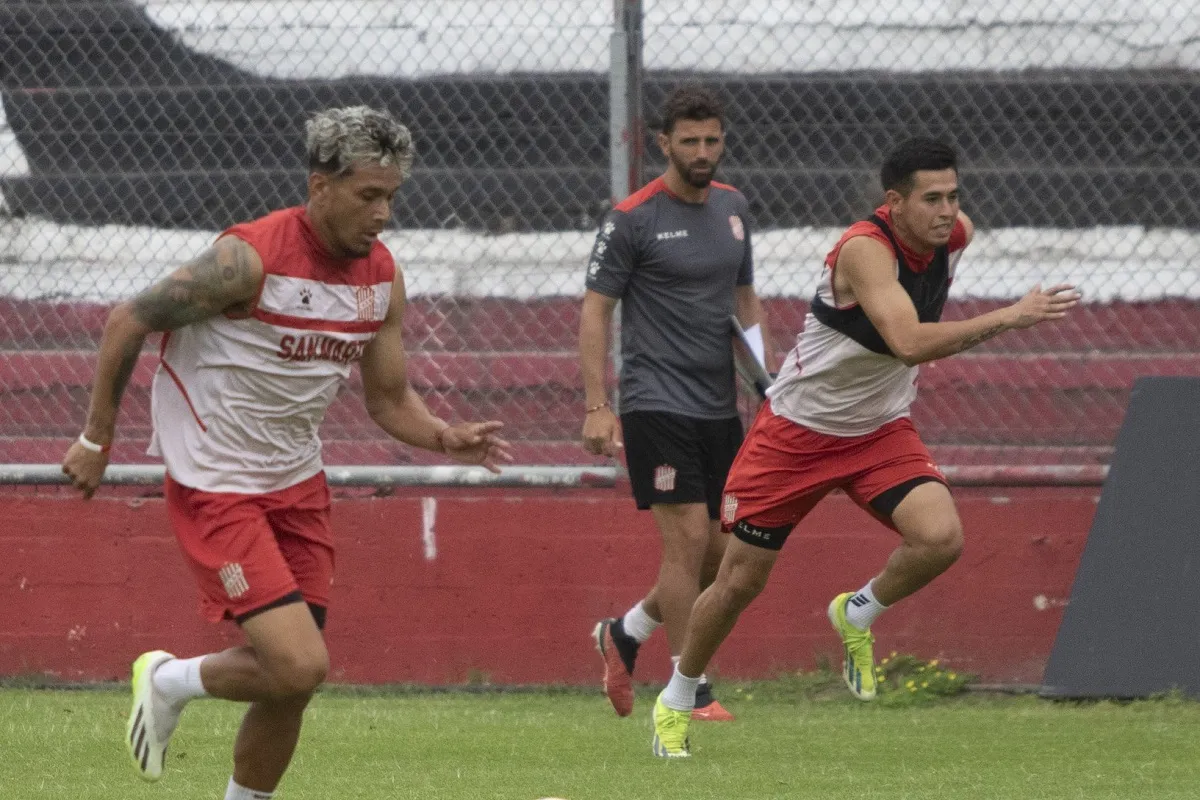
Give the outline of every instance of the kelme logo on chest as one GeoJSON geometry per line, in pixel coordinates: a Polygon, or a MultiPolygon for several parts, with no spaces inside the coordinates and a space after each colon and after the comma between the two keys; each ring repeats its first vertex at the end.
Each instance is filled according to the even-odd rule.
{"type": "Polygon", "coordinates": [[[664,232],[659,232],[655,235],[657,240],[668,240],[688,237],[688,231],[684,229],[682,230],[664,232]]]}

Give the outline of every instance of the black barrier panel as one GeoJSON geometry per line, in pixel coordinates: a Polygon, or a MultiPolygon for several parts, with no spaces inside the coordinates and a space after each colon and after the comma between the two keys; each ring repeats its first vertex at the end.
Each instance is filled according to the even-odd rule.
{"type": "Polygon", "coordinates": [[[1136,380],[1127,414],[1117,438],[1115,454],[1046,671],[1042,693],[1047,697],[1074,698],[1110,697],[1136,698],[1177,689],[1200,698],[1200,409],[1200,378],[1153,377],[1136,380]]]}

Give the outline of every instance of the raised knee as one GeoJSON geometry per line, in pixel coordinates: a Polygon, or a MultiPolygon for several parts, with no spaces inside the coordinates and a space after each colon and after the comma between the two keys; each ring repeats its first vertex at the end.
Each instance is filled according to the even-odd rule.
{"type": "Polygon", "coordinates": [[[937,557],[948,565],[954,563],[962,554],[964,539],[961,523],[956,519],[937,527],[926,540],[927,546],[937,557]]]}
{"type": "Polygon", "coordinates": [[[327,675],[329,666],[327,653],[294,657],[278,668],[273,676],[275,692],[280,698],[298,699],[310,697],[324,681],[327,675]]]}

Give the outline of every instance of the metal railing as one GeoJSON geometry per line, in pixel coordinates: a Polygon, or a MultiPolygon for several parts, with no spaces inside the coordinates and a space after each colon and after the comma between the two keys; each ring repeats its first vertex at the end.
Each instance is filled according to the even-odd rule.
{"type": "MultiPolygon", "coordinates": [[[[963,0],[933,15],[921,3],[871,7],[847,0],[819,4],[750,0],[736,7],[665,0],[616,0],[610,5],[551,0],[510,0],[473,6],[437,1],[330,0],[317,4],[239,2],[71,2],[48,0],[0,6],[0,456],[8,476],[43,475],[26,464],[53,464],[82,424],[95,350],[107,308],[199,252],[225,226],[303,199],[302,122],[319,107],[362,102],[391,109],[414,129],[419,157],[385,240],[406,270],[410,304],[405,333],[414,384],[436,413],[452,418],[501,418],[529,477],[560,468],[563,476],[620,474],[577,446],[583,400],[574,341],[587,256],[603,211],[664,166],[647,130],[665,93],[684,80],[710,84],[727,100],[729,146],[721,177],[747,194],[755,224],[756,285],[783,347],[799,329],[823,259],[845,224],[868,213],[877,198],[874,173],[883,152],[902,134],[929,133],[953,139],[962,154],[963,203],[979,232],[964,260],[946,313],[961,318],[1009,303],[1038,281],[1067,280],[1083,287],[1086,304],[1062,324],[1001,336],[971,352],[924,369],[914,418],[941,463],[962,481],[1070,483],[1101,480],[1133,381],[1143,374],[1200,374],[1200,48],[1200,8],[1188,3],[1084,2],[963,0]]],[[[323,429],[328,463],[407,477],[378,480],[459,481],[468,473],[381,437],[351,390],[336,400],[323,429]]],[[[127,392],[111,481],[148,465],[148,387],[154,359],[149,349],[127,392]]]]}

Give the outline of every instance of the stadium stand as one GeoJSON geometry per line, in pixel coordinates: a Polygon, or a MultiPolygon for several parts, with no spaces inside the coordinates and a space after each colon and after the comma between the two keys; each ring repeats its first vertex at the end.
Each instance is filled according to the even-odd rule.
{"type": "MultiPolygon", "coordinates": [[[[608,203],[607,77],[598,74],[462,75],[416,79],[358,78],[294,81],[259,77],[184,47],[130,2],[54,1],[0,3],[0,90],[7,118],[29,164],[28,174],[0,176],[9,214],[79,225],[111,224],[213,230],[302,200],[304,181],[298,132],[307,113],[323,106],[361,102],[397,110],[417,130],[420,160],[396,207],[397,226],[502,232],[590,230],[608,203]]],[[[992,73],[732,75],[705,76],[732,98],[727,179],[747,192],[759,228],[841,225],[861,215],[873,200],[874,166],[898,129],[949,135],[964,145],[964,192],[980,227],[1078,228],[1095,226],[1200,227],[1198,140],[1179,131],[1200,129],[1200,73],[1153,71],[992,73]]],[[[1200,373],[1200,310],[1194,300],[1168,299],[1095,303],[1053,334],[1013,334],[923,372],[916,420],[943,463],[1101,463],[1107,460],[1134,375],[1200,373]]],[[[576,444],[582,395],[574,356],[578,298],[416,298],[406,320],[415,380],[437,412],[504,418],[524,463],[588,463],[576,444]]],[[[94,349],[106,307],[59,300],[0,299],[0,461],[54,462],[82,420],[94,349]]],[[[329,463],[407,463],[421,455],[374,436],[357,399],[346,396],[332,407],[326,428],[329,463]]],[[[154,356],[148,352],[130,390],[115,460],[140,462],[148,433],[147,392],[154,356]]],[[[769,311],[785,343],[798,328],[807,304],[800,298],[771,299],[769,311]]],[[[645,89],[649,108],[679,76],[652,73],[645,89]]],[[[949,317],[978,313],[996,302],[961,298],[950,305],[949,317]]]]}

